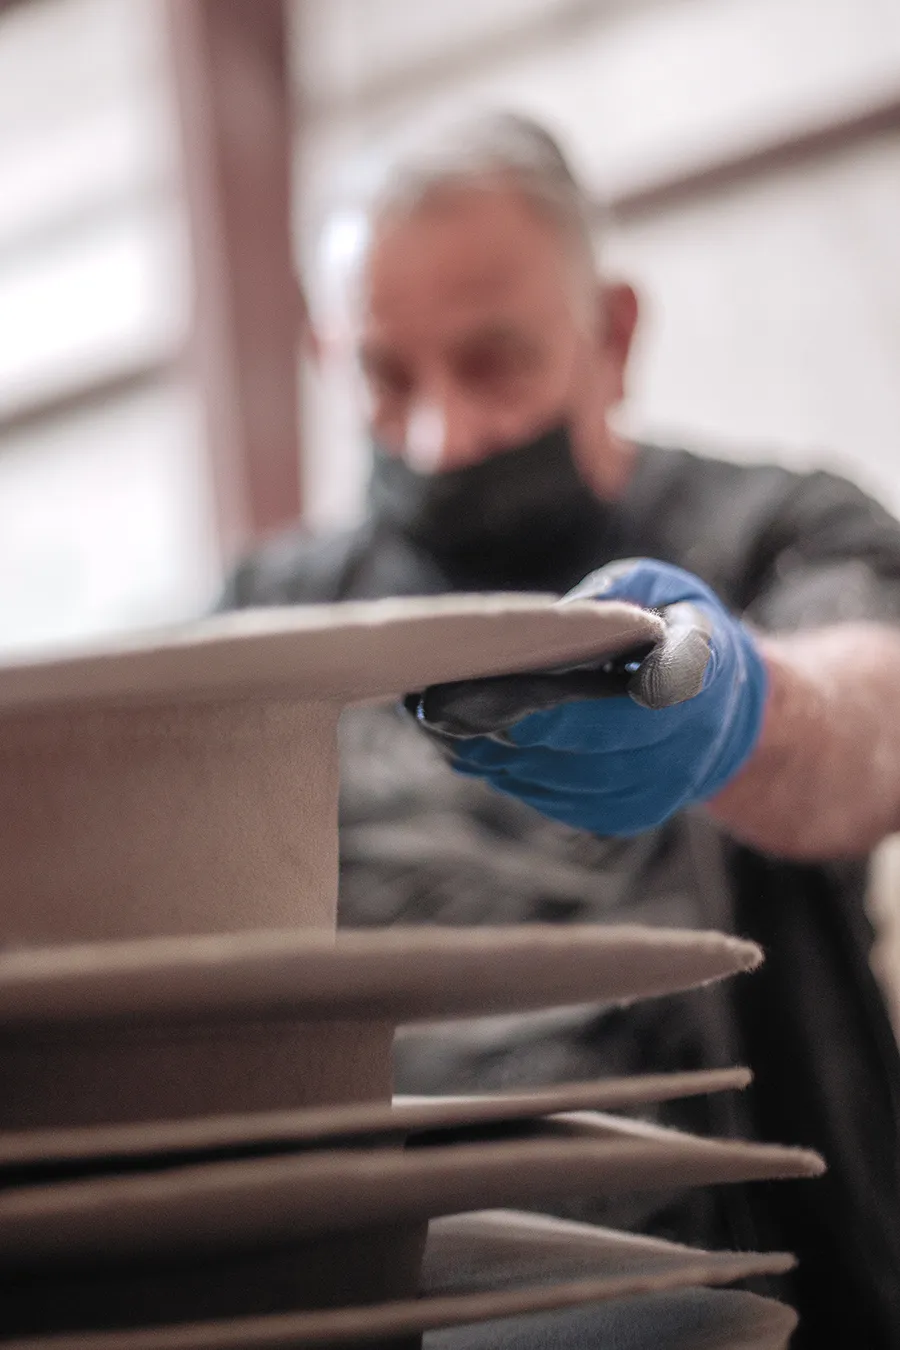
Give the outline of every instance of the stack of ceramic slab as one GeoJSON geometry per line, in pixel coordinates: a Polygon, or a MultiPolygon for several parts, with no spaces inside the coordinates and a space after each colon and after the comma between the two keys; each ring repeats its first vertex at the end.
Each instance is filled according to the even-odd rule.
{"type": "Polygon", "coordinates": [[[374,603],[227,618],[121,649],[0,670],[0,916],[0,1344],[71,1350],[183,1350],[364,1344],[415,1346],[427,1329],[479,1326],[458,1346],[540,1344],[551,1312],[557,1343],[668,1347],[784,1347],[795,1320],[787,1308],[749,1295],[700,1290],[789,1267],[788,1255],[710,1253],[514,1212],[509,1207],[551,1207],[566,1197],[816,1174],[822,1163],[802,1150],[678,1136],[600,1112],[745,1084],[742,1071],[634,1078],[467,1099],[391,1100],[390,1047],[398,1023],[655,997],[749,970],[760,960],[756,947],[721,935],[626,928],[421,929],[337,935],[336,721],[341,707],[445,680],[539,668],[624,651],[657,636],[657,618],[620,603],[554,606],[534,596],[374,603]],[[590,1304],[591,1333],[571,1310],[590,1304]]]}

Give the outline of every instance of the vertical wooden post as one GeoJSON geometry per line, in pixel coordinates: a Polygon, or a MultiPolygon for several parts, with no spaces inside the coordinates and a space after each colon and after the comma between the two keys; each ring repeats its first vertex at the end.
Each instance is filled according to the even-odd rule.
{"type": "Polygon", "coordinates": [[[291,167],[293,143],[285,0],[166,0],[181,128],[196,292],[193,348],[203,396],[221,550],[226,564],[258,536],[296,519],[300,513],[299,383],[297,361],[303,310],[293,268],[291,233],[291,167]]]}

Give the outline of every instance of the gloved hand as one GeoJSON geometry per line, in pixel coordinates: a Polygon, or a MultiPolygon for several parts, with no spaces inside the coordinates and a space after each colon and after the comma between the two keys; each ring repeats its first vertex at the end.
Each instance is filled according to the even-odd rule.
{"type": "Polygon", "coordinates": [[[594,598],[627,600],[662,612],[668,623],[668,637],[651,650],[633,654],[633,661],[564,673],[530,675],[439,686],[407,698],[406,707],[441,744],[457,771],[482,778],[560,822],[601,835],[632,835],[658,825],[678,811],[714,797],[749,759],[760,734],[767,689],[766,668],[752,636],[702,581],[683,570],[654,560],[639,559],[610,565],[590,575],[560,602],[594,598]]]}

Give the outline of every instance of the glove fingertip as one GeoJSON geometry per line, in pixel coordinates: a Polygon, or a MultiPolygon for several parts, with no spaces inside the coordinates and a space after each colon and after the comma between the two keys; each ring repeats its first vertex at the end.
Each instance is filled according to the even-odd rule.
{"type": "Polygon", "coordinates": [[[641,664],[629,684],[629,694],[640,705],[655,710],[675,706],[696,697],[708,684],[715,670],[714,653],[711,639],[712,627],[708,617],[697,605],[681,603],[667,607],[664,612],[669,626],[666,636],[641,664]]]}

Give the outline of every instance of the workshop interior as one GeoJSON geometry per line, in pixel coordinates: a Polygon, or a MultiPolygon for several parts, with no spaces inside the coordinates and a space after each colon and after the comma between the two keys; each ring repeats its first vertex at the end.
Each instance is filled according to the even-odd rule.
{"type": "Polygon", "coordinates": [[[900,1345],[900,760],[891,658],[900,589],[900,5],[878,0],[0,0],[0,1350],[288,1350],[311,1346],[441,1350],[889,1350],[900,1345]]]}

